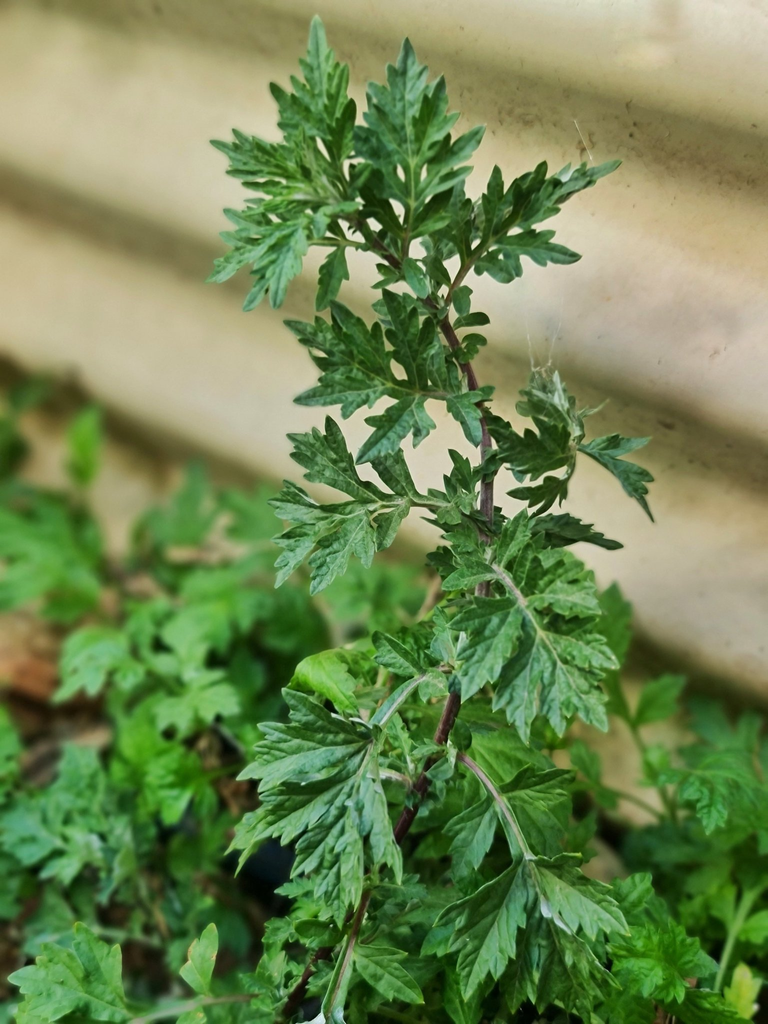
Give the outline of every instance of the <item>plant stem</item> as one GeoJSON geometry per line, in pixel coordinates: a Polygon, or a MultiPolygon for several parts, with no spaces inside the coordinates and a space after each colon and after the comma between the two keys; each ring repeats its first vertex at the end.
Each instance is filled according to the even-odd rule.
{"type": "Polygon", "coordinates": [[[177,1017],[183,1013],[207,1006],[249,1002],[258,997],[254,994],[241,993],[215,997],[211,996],[190,1000],[160,1009],[130,1020],[127,1024],[149,1024],[149,1022],[177,1017]]]}
{"type": "Polygon", "coordinates": [[[733,952],[735,944],[746,920],[749,915],[756,900],[763,890],[762,886],[744,890],[727,933],[714,986],[715,991],[721,991],[733,952]]]}
{"type": "MultiPolygon", "coordinates": [[[[677,804],[673,794],[671,794],[667,786],[663,785],[655,786],[663,805],[671,821],[675,824],[679,823],[677,804]]],[[[642,757],[644,758],[647,748],[645,743],[636,725],[630,724],[630,731],[634,741],[642,757]]]]}
{"type": "Polygon", "coordinates": [[[613,791],[620,799],[631,803],[644,810],[648,813],[652,815],[658,820],[663,820],[664,814],[657,808],[633,793],[611,787],[613,791]]]}
{"type": "Polygon", "coordinates": [[[323,1004],[327,1019],[332,1019],[332,1013],[339,995],[345,991],[344,984],[345,976],[351,965],[354,954],[354,950],[371,896],[370,890],[363,895],[353,919],[343,958],[338,971],[335,975],[335,983],[327,1007],[323,1004]]]}
{"type": "MultiPolygon", "coordinates": [[[[416,817],[421,803],[429,788],[428,772],[438,759],[436,754],[428,759],[412,788],[410,801],[401,813],[393,829],[394,839],[399,846],[407,835],[416,817]]],[[[299,980],[289,995],[281,1014],[286,1021],[298,1010],[306,997],[307,988],[317,963],[331,958],[335,947],[322,947],[313,954],[299,980]]],[[[433,739],[436,746],[445,746],[458,716],[461,705],[460,693],[452,692],[447,696],[433,739]]],[[[481,479],[479,509],[488,526],[488,531],[481,534],[484,543],[490,543],[494,517],[494,476],[481,479]]],[[[402,268],[402,260],[388,250],[365,221],[358,218],[353,223],[372,250],[399,272],[402,268]]],[[[477,402],[481,415],[481,440],[479,448],[482,463],[493,446],[485,419],[483,402],[477,402]]],[[[460,342],[447,314],[439,323],[440,330],[453,352],[460,347],[460,342]]],[[[474,369],[470,363],[459,363],[470,391],[480,390],[474,369]]],[[[361,927],[370,897],[367,893],[356,911],[352,926],[361,927]]],[[[483,581],[475,589],[476,596],[490,596],[490,581],[483,581]]],[[[433,310],[437,308],[433,300],[427,298],[423,303],[433,310]]],[[[460,268],[459,275],[466,274],[468,268],[460,268]]],[[[350,933],[351,948],[355,944],[350,933]]]]}
{"type": "Polygon", "coordinates": [[[479,780],[499,808],[504,818],[507,822],[518,844],[523,855],[527,859],[532,859],[534,855],[529,846],[516,819],[496,786],[489,777],[477,763],[461,751],[457,756],[457,760],[468,768],[479,780]]]}

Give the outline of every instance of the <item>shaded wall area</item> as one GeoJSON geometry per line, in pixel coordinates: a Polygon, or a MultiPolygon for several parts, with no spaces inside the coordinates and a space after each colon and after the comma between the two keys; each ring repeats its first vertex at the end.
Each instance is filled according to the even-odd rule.
{"type": "MultiPolygon", "coordinates": [[[[275,478],[294,472],[284,434],[319,422],[318,410],[291,408],[291,398],[313,381],[312,365],[281,324],[283,316],[309,316],[312,289],[297,281],[283,310],[240,313],[244,281],[217,288],[203,284],[225,223],[219,210],[239,198],[208,138],[226,137],[232,126],[275,137],[269,80],[287,81],[303,48],[310,16],[319,9],[338,54],[349,63],[357,99],[407,35],[435,71],[445,71],[453,105],[464,112],[462,124],[487,123],[473,181],[479,189],[496,161],[512,176],[545,158],[556,168],[569,161],[623,159],[620,171],[567,207],[557,222],[558,238],[585,257],[574,267],[529,268],[515,287],[500,289],[486,278],[473,280],[478,302],[493,318],[489,349],[478,358],[479,377],[494,384],[503,410],[512,408],[532,362],[553,360],[585,405],[609,398],[593,429],[654,435],[644,460],[655,475],[653,526],[599,469],[581,468],[574,487],[572,509],[627,545],[621,553],[588,552],[603,583],[617,578],[635,605],[639,630],[646,641],[671,660],[762,699],[768,696],[768,407],[763,399],[768,368],[766,343],[768,71],[762,58],[768,39],[768,18],[749,0],[615,3],[506,0],[371,3],[171,0],[29,0],[0,4],[0,354],[22,367],[67,375],[141,434],[237,464],[246,473],[275,478]]],[[[414,455],[423,481],[439,476],[444,437],[429,439],[414,455]]],[[[362,308],[368,271],[361,265],[342,298],[362,308]]],[[[414,544],[430,542],[418,520],[409,525],[414,544]]]]}

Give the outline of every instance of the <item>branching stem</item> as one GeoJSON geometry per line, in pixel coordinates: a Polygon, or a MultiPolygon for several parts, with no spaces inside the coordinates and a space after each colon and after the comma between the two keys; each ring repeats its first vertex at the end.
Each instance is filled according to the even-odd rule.
{"type": "MultiPolygon", "coordinates": [[[[421,803],[429,788],[428,772],[439,759],[437,754],[428,759],[410,792],[410,798],[393,828],[394,839],[400,846],[412,827],[421,803]]],[[[299,1009],[306,997],[307,989],[317,963],[331,958],[335,947],[322,947],[313,954],[299,980],[289,995],[283,1009],[283,1017],[287,1020],[299,1009]]],[[[459,692],[450,692],[446,700],[433,739],[436,746],[445,746],[460,711],[461,699],[459,692]]],[[[372,249],[397,271],[402,270],[402,261],[379,240],[367,222],[359,217],[351,222],[372,249]]],[[[488,532],[481,535],[484,542],[489,543],[493,530],[494,508],[494,475],[489,475],[481,480],[479,509],[488,526],[488,532]]],[[[356,938],[363,921],[370,897],[368,893],[363,898],[352,921],[353,936],[350,932],[345,954],[351,956],[356,938]]],[[[477,402],[481,415],[481,442],[479,448],[483,463],[492,447],[492,440],[488,431],[482,402],[477,402]]],[[[456,351],[461,344],[447,314],[439,323],[440,330],[452,351],[456,351]]],[[[470,391],[480,390],[474,369],[470,363],[459,363],[470,391]]],[[[484,581],[477,585],[475,592],[477,596],[490,596],[490,582],[484,581]]],[[[456,284],[469,270],[461,268],[449,292],[449,297],[456,284]]],[[[424,304],[434,310],[437,306],[430,298],[424,304]]]]}

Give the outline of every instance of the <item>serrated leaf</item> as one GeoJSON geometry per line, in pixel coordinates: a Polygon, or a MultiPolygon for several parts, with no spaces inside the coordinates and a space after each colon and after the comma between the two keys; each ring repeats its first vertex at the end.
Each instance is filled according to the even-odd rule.
{"type": "Polygon", "coordinates": [[[590,524],[586,523],[567,513],[537,516],[532,523],[532,533],[544,536],[546,547],[557,547],[566,546],[576,543],[589,543],[607,550],[617,550],[623,547],[620,542],[607,538],[590,524]]]}
{"type": "Polygon", "coordinates": [[[122,958],[119,946],[108,946],[83,924],[79,923],[74,926],[72,949],[50,943],[43,943],[43,951],[34,964],[16,971],[8,978],[24,995],[23,1008],[30,1016],[46,1021],[57,1021],[71,1014],[80,1016],[90,1021],[104,1021],[119,1024],[129,1020],[132,1015],[127,1009],[122,984],[122,958]]]}
{"type": "Polygon", "coordinates": [[[481,443],[482,437],[481,421],[482,417],[482,408],[477,404],[490,398],[493,389],[488,387],[475,391],[471,391],[449,396],[446,401],[447,410],[461,426],[465,436],[470,443],[477,446],[481,443]]]}
{"type": "Polygon", "coordinates": [[[653,482],[653,475],[641,466],[626,460],[622,457],[647,444],[651,438],[625,438],[617,434],[613,434],[580,444],[579,451],[588,455],[609,471],[618,480],[626,494],[637,501],[652,521],[654,520],[646,499],[648,491],[647,484],[653,482]]]}
{"type": "Polygon", "coordinates": [[[349,276],[345,246],[339,245],[330,252],[321,265],[318,278],[318,291],[316,299],[316,310],[321,311],[327,308],[338,295],[343,281],[349,280],[349,276]]]}
{"type": "Polygon", "coordinates": [[[399,449],[402,441],[412,434],[414,447],[418,446],[435,427],[435,423],[425,410],[425,397],[421,395],[413,395],[401,399],[390,406],[382,413],[366,418],[365,422],[376,429],[360,448],[356,460],[359,465],[393,453],[399,449]]]}
{"type": "Polygon", "coordinates": [[[763,783],[756,775],[753,760],[749,752],[736,749],[714,749],[703,744],[696,744],[682,750],[688,767],[664,767],[659,774],[658,781],[663,784],[676,784],[678,800],[692,807],[708,834],[723,826],[729,821],[752,824],[756,821],[763,821],[768,813],[768,793],[763,783]]]}
{"type": "Polygon", "coordinates": [[[387,85],[369,84],[367,95],[367,109],[364,114],[365,125],[355,128],[355,149],[374,169],[376,176],[376,194],[400,202],[404,208],[406,228],[414,238],[428,227],[427,203],[431,198],[451,189],[465,178],[471,169],[464,164],[479,143],[483,129],[475,129],[452,141],[450,133],[458,115],[448,113],[444,78],[428,82],[428,69],[418,63],[411,42],[405,40],[396,64],[387,66],[387,85]]]}
{"type": "Polygon", "coordinates": [[[359,973],[372,987],[377,994],[388,1001],[396,1001],[417,1004],[423,1003],[423,997],[418,985],[402,965],[408,954],[396,948],[370,944],[358,944],[355,949],[355,968],[359,973]]]}
{"type": "Polygon", "coordinates": [[[443,911],[434,926],[445,930],[446,937],[438,953],[458,952],[457,968],[464,997],[471,997],[489,973],[495,979],[499,978],[506,968],[508,961],[516,956],[518,932],[525,927],[532,895],[520,865],[512,865],[497,877],[443,911]]]}
{"type": "Polygon", "coordinates": [[[118,687],[127,691],[132,689],[141,682],[146,673],[145,667],[131,655],[129,641],[124,632],[115,628],[103,626],[87,626],[73,633],[66,639],[62,653],[61,668],[62,684],[53,696],[56,702],[65,702],[81,690],[90,697],[96,697],[112,678],[118,687]]]}
{"type": "Polygon", "coordinates": [[[675,1003],[665,1004],[665,1009],[677,1020],[684,1024],[736,1024],[744,1019],[736,1011],[719,993],[696,988],[688,990],[682,1004],[675,1003]]]}
{"type": "Polygon", "coordinates": [[[485,799],[471,805],[462,812],[451,819],[445,829],[447,835],[452,837],[451,852],[451,871],[454,878],[458,880],[465,878],[478,869],[491,847],[497,829],[497,813],[490,800],[485,799]]]}
{"type": "Polygon", "coordinates": [[[240,699],[236,691],[229,683],[221,682],[221,674],[215,671],[210,673],[201,673],[199,678],[187,683],[184,693],[159,700],[154,709],[156,722],[160,730],[173,729],[181,737],[187,736],[196,727],[210,724],[220,718],[225,719],[237,714],[241,708],[240,699]]]}
{"type": "Polygon", "coordinates": [[[599,686],[600,679],[618,665],[602,636],[592,631],[599,607],[592,578],[567,551],[545,551],[538,558],[538,569],[526,561],[522,589],[515,584],[512,573],[497,567],[497,574],[521,615],[521,632],[514,656],[504,665],[494,690],[494,708],[504,708],[510,722],[514,722],[524,738],[528,737],[534,716],[544,714],[558,734],[563,733],[570,718],[577,714],[590,724],[606,729],[605,697],[599,686]]]}
{"type": "Polygon", "coordinates": [[[375,484],[362,480],[357,471],[352,456],[347,447],[342,431],[331,417],[325,417],[325,434],[316,427],[309,433],[288,435],[294,446],[292,458],[305,469],[305,478],[311,482],[322,483],[345,492],[353,499],[361,502],[385,500],[386,496],[375,484]]]}
{"type": "Polygon", "coordinates": [[[372,641],[376,651],[375,658],[376,662],[398,675],[409,678],[422,672],[427,666],[427,661],[421,651],[412,649],[396,638],[377,631],[373,634],[372,641]]]}
{"type": "Polygon", "coordinates": [[[704,953],[698,940],[688,936],[679,924],[670,920],[661,925],[636,925],[627,939],[610,944],[610,954],[613,960],[613,970],[622,984],[645,997],[664,1002],[683,1002],[689,985],[687,978],[704,978],[716,970],[716,964],[704,953]]]}
{"type": "Polygon", "coordinates": [[[327,904],[335,920],[341,923],[348,909],[356,907],[361,897],[364,873],[370,865],[387,863],[399,879],[402,869],[401,855],[394,839],[376,756],[376,736],[366,724],[358,720],[350,723],[332,714],[306,694],[287,689],[283,693],[290,710],[290,722],[261,724],[263,738],[254,749],[254,761],[239,777],[259,779],[260,810],[246,815],[237,832],[232,848],[244,850],[241,863],[267,838],[279,838],[283,844],[294,843],[296,854],[292,869],[292,878],[310,877],[313,881],[315,898],[327,904]]]}
{"type": "Polygon", "coordinates": [[[519,640],[524,617],[522,609],[512,598],[493,598],[475,597],[452,621],[451,628],[464,634],[458,641],[457,655],[460,665],[457,674],[462,690],[462,699],[466,700],[489,683],[496,682],[503,667],[509,660],[519,640]]]}

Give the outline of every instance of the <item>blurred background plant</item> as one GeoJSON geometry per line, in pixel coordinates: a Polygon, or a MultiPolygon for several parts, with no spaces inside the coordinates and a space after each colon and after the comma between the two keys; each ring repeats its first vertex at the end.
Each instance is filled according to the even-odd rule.
{"type": "Polygon", "coordinates": [[[66,942],[75,920],[86,923],[103,940],[122,943],[136,998],[147,999],[165,991],[183,963],[190,940],[212,921],[218,928],[224,967],[243,967],[255,961],[264,920],[284,903],[272,893],[286,877],[289,853],[272,844],[235,880],[233,859],[224,856],[233,826],[254,803],[254,785],[236,780],[263,720],[282,715],[281,690],[305,657],[337,643],[364,642],[374,628],[394,629],[417,611],[425,596],[424,582],[409,565],[389,564],[348,574],[319,599],[310,599],[305,580],[274,590],[275,520],[263,486],[247,491],[213,485],[201,464],[189,464],[179,488],[163,503],[147,510],[134,525],[127,554],[118,560],[107,552],[100,527],[89,506],[89,490],[99,471],[102,445],[101,412],[87,405],[72,417],[67,429],[66,488],[55,490],[26,483],[22,472],[30,448],[21,425],[22,414],[44,398],[51,386],[35,379],[10,389],[0,427],[0,614],[22,611],[34,617],[61,658],[48,679],[10,678],[0,724],[2,788],[0,846],[4,879],[0,947],[3,975],[39,953],[43,942],[66,942]]]}

